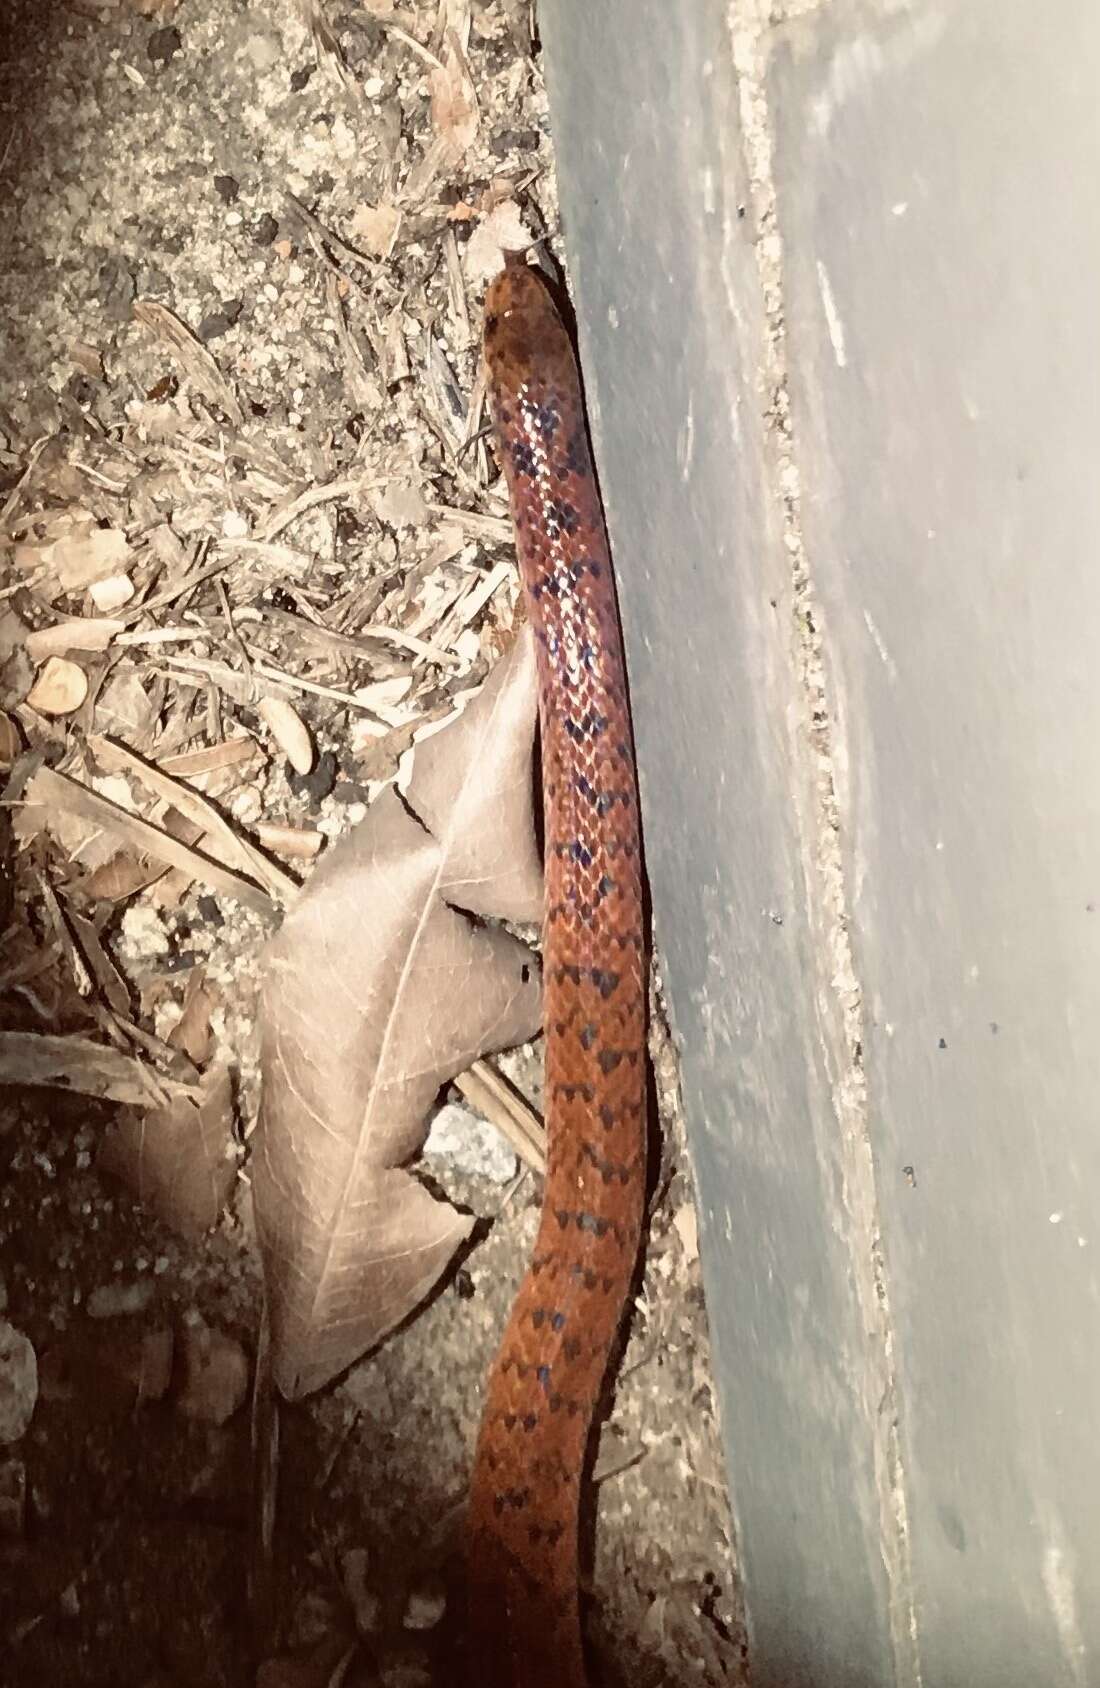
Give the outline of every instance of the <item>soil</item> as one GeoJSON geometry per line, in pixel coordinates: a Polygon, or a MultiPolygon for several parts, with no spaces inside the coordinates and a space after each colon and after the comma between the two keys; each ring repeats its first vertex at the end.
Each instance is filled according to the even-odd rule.
{"type": "MultiPolygon", "coordinates": [[[[502,245],[541,236],[561,263],[549,123],[530,11],[521,0],[419,7],[222,0],[7,0],[0,51],[0,509],[0,700],[27,780],[40,765],[89,777],[88,735],[108,730],[153,761],[251,734],[259,765],[205,789],[234,827],[263,844],[262,822],[329,849],[393,776],[417,729],[485,676],[513,624],[518,588],[508,568],[484,600],[475,590],[511,552],[484,442],[459,450],[476,416],[479,298],[502,245]],[[89,697],[68,714],[34,708],[28,635],[100,609],[16,557],[31,517],[78,501],[116,533],[137,610],[211,557],[229,559],[160,614],[132,614],[137,634],[170,625],[172,637],[75,657],[89,697]],[[265,663],[313,742],[313,771],[298,776],[258,722],[248,686],[265,663]],[[397,641],[353,644],[364,627],[381,626],[453,653],[448,665],[397,641]],[[152,302],[190,331],[176,349],[152,302]],[[371,492],[303,499],[351,479],[371,492]],[[366,687],[370,710],[343,705],[366,687]]],[[[18,1336],[0,1344],[0,1423],[25,1394],[30,1422],[0,1449],[0,1681],[86,1685],[440,1683],[454,1680],[462,1499],[487,1367],[534,1235],[539,1189],[531,1173],[507,1192],[460,1155],[430,1155],[424,1173],[477,1220],[470,1243],[426,1302],[374,1352],[305,1402],[280,1408],[272,1603],[249,1597],[259,1552],[250,1497],[257,1432],[248,1413],[264,1283],[249,1198],[248,1149],[260,1093],[256,1004],[260,957],[274,920],[180,871],[106,896],[86,836],[75,849],[59,821],[19,818],[24,783],[5,792],[6,928],[0,965],[0,1028],[70,1038],[128,1039],[165,1079],[222,1063],[232,1077],[233,1124],[221,1218],[210,1231],[184,1225],[179,1189],[141,1205],[101,1158],[119,1105],[56,1082],[8,1087],[0,1116],[0,1316],[18,1336]],[[207,1048],[173,1039],[201,981],[207,1048]]],[[[651,1227],[624,1357],[599,1440],[588,1628],[600,1679],[644,1685],[742,1682],[744,1649],[687,1156],[676,1108],[676,1070],[657,1001],[654,1015],[655,1145],[651,1227]]],[[[537,1045],[510,1067],[537,1104],[537,1045]]]]}

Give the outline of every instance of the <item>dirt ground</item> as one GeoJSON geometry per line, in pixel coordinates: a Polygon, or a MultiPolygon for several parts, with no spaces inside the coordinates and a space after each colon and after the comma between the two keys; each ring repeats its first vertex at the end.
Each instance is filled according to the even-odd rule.
{"type": "MultiPolygon", "coordinates": [[[[560,260],[549,126],[529,5],[267,0],[6,0],[0,35],[0,782],[4,782],[0,1029],[67,1040],[31,1087],[26,1043],[5,1048],[0,1162],[0,1681],[83,1685],[447,1683],[453,1680],[461,1505],[487,1365],[535,1232],[538,1179],[480,1171],[476,1153],[441,1148],[423,1161],[424,1175],[478,1222],[425,1305],[334,1383],[280,1413],[273,1626],[256,1634],[247,1587],[259,1554],[250,1499],[255,1440],[248,1404],[263,1292],[247,1159],[260,1090],[256,1000],[261,952],[279,917],[272,899],[248,907],[231,894],[238,838],[295,877],[368,811],[422,726],[483,680],[509,636],[518,598],[504,507],[485,442],[476,442],[480,295],[503,246],[543,236],[560,260]],[[151,873],[133,820],[163,820],[128,763],[106,771],[87,744],[104,732],[193,788],[228,823],[220,879],[204,881],[190,857],[151,873]],[[221,1072],[228,1135],[198,1179],[176,1164],[141,1206],[142,1067],[177,1096],[221,1072]],[[81,550],[110,549],[111,574],[59,580],[52,543],[77,511],[81,550]],[[49,631],[78,616],[122,618],[105,644],[88,651],[49,631]],[[111,798],[120,830],[66,806],[62,775],[111,798]],[[73,1072],[89,1038],[107,1051],[95,1083],[73,1072]],[[258,678],[291,715],[257,711],[258,678]],[[290,766],[299,728],[310,744],[309,772],[290,766]],[[202,1224],[212,1187],[221,1218],[202,1224]]],[[[603,1678],[638,1685],[741,1682],[744,1652],[687,1158],[675,1111],[675,1063],[655,1018],[660,1124],[647,1262],[600,1444],[589,1632],[603,1678]]],[[[537,1047],[505,1065],[537,1103],[537,1047]]]]}

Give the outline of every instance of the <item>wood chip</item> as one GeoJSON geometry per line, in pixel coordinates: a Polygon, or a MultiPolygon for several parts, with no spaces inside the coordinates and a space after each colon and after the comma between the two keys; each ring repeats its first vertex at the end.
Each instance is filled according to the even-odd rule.
{"type": "Polygon", "coordinates": [[[103,580],[92,583],[89,589],[89,594],[97,609],[104,615],[108,615],[129,602],[134,597],[135,589],[130,577],[124,573],[109,576],[103,580]]]}
{"type": "Polygon", "coordinates": [[[51,656],[39,673],[27,695],[26,702],[31,708],[46,716],[59,716],[73,713],[84,703],[89,689],[87,676],[78,665],[62,657],[51,656]]]}
{"type": "Polygon", "coordinates": [[[323,836],[316,831],[260,822],[256,828],[257,835],[263,845],[279,854],[292,859],[314,859],[320,850],[323,842],[323,836]]]}
{"type": "Polygon", "coordinates": [[[130,560],[130,549],[125,533],[114,527],[100,528],[92,512],[75,507],[55,514],[44,521],[36,518],[36,528],[45,528],[44,538],[38,542],[25,540],[12,548],[12,561],[24,573],[42,573],[52,578],[59,590],[66,593],[84,591],[94,582],[123,571],[130,560]]]}
{"type": "Polygon", "coordinates": [[[373,206],[362,203],[351,216],[351,229],[356,239],[370,255],[383,260],[388,259],[393,251],[401,221],[401,213],[392,203],[373,206]]]}
{"type": "Polygon", "coordinates": [[[58,623],[54,625],[28,634],[25,641],[25,647],[31,659],[36,665],[43,662],[49,657],[71,651],[100,652],[107,649],[114,638],[125,630],[121,621],[103,617],[80,617],[58,623]]]}
{"type": "Polygon", "coordinates": [[[260,700],[257,711],[292,767],[301,776],[307,775],[314,766],[314,746],[307,726],[292,705],[283,698],[269,696],[260,700]]]}
{"type": "Polygon", "coordinates": [[[12,718],[4,712],[0,712],[0,769],[8,769],[14,764],[22,749],[22,742],[18,727],[12,718]]]}

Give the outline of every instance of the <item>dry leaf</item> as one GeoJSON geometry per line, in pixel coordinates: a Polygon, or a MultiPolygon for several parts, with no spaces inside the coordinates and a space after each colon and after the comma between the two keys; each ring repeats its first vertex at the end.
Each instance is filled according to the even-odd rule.
{"type": "Polygon", "coordinates": [[[475,288],[492,278],[502,268],[502,253],[523,250],[531,244],[532,236],[524,221],[520,207],[513,199],[507,199],[496,205],[480,220],[467,242],[463,260],[463,266],[467,282],[475,288]]]}
{"type": "Polygon", "coordinates": [[[213,1038],[210,1020],[216,1000],[213,987],[207,983],[204,968],[199,966],[190,971],[180,1018],[166,1040],[172,1047],[183,1050],[195,1065],[201,1068],[210,1056],[213,1038]]]}
{"type": "Polygon", "coordinates": [[[183,321],[165,306],[151,299],[141,299],[134,302],[133,317],[153,333],[171,353],[179,367],[199,392],[238,426],[243,426],[243,414],[236,394],[214,358],[183,321]]]}
{"type": "MultiPolygon", "coordinates": [[[[91,865],[87,843],[109,841],[112,833],[139,853],[181,869],[188,877],[264,912],[271,906],[269,896],[261,887],[175,837],[166,825],[160,828],[129,812],[75,780],[44,766],[36,772],[26,789],[19,822],[24,830],[40,826],[63,842],[68,825],[81,826],[85,842],[80,847],[80,858],[91,865]]],[[[245,840],[235,838],[220,813],[170,780],[164,779],[170,801],[173,788],[181,809],[198,803],[208,812],[211,831],[203,845],[211,851],[220,844],[224,852],[239,856],[251,851],[245,840]]],[[[109,848],[94,865],[99,867],[116,852],[109,848]]],[[[278,870],[265,863],[262,871],[269,880],[278,870]]],[[[124,748],[111,744],[115,755],[121,755],[124,748]]],[[[148,779],[157,771],[145,764],[148,779]]],[[[282,879],[296,890],[294,883],[283,874],[282,879]]],[[[96,740],[97,747],[109,741],[96,740]]],[[[259,852],[250,852],[260,862],[259,852]]]]}
{"type": "Polygon", "coordinates": [[[300,775],[306,775],[311,771],[314,761],[314,748],[308,728],[291,704],[282,698],[270,696],[261,699],[257,706],[257,712],[263,720],[294,770],[300,775]]]}
{"type": "Polygon", "coordinates": [[[93,345],[78,339],[74,339],[69,342],[68,351],[75,365],[93,380],[104,380],[105,374],[102,357],[98,349],[93,345]]]}
{"type": "Polygon", "coordinates": [[[0,1089],[16,1084],[62,1088],[79,1093],[142,1106],[161,1107],[176,1097],[191,1095],[191,1088],[157,1074],[147,1063],[84,1037],[0,1030],[0,1089]]]}
{"type": "MultiPolygon", "coordinates": [[[[80,878],[72,888],[94,901],[123,902],[162,879],[170,871],[165,863],[123,851],[117,851],[101,864],[80,878]]],[[[192,842],[201,835],[200,829],[175,817],[171,811],[165,818],[166,823],[179,820],[181,828],[187,828],[184,837],[186,842],[192,842]]],[[[166,830],[173,831],[174,827],[166,824],[166,830]]]]}
{"type": "Polygon", "coordinates": [[[103,1138],[96,1165],[126,1183],[138,1199],[175,1229],[186,1234],[201,1234],[216,1224],[238,1174],[233,1131],[232,1084],[225,1066],[212,1069],[197,1093],[176,1095],[166,1106],[139,1112],[134,1109],[120,1115],[103,1138]]]}
{"type": "Polygon", "coordinates": [[[425,1297],[472,1226],[470,1218],[438,1202],[402,1167],[422,1146],[427,1113],[440,1087],[480,1055],[527,1039],[540,1022],[540,984],[532,953],[500,927],[486,926],[469,915],[535,918],[541,907],[541,867],[535,846],[532,807],[535,676],[532,639],[526,631],[458,721],[419,748],[405,803],[392,789],[382,794],[358,830],[322,863],[270,948],[262,999],[263,1097],[253,1165],[253,1189],[271,1313],[273,1377],[286,1397],[297,1398],[324,1384],[382,1338],[425,1297]]]}
{"type": "MultiPolygon", "coordinates": [[[[134,777],[158,797],[171,803],[177,811],[203,828],[205,852],[240,870],[265,888],[274,897],[289,901],[297,895],[298,885],[230,827],[218,809],[188,786],[164,773],[163,769],[137,755],[125,745],[101,735],[91,735],[88,744],[99,765],[107,772],[121,772],[134,777]]],[[[167,859],[176,863],[175,856],[169,855],[167,859]]]]}
{"type": "Polygon", "coordinates": [[[139,674],[131,671],[120,672],[116,671],[104,686],[96,701],[96,726],[99,731],[120,736],[132,745],[141,748],[150,736],[155,722],[157,710],[145,687],[139,674]]]}
{"type": "Polygon", "coordinates": [[[83,704],[88,692],[88,679],[83,670],[76,664],[62,657],[51,656],[40,671],[27,695],[26,703],[43,715],[58,716],[73,713],[83,704]]]}

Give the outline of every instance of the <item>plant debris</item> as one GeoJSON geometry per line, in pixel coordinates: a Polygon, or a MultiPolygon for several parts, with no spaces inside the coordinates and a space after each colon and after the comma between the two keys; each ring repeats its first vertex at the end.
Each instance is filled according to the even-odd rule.
{"type": "MultiPolygon", "coordinates": [[[[493,1124],[530,1168],[543,1164],[536,1056],[484,1054],[535,1029],[539,973],[510,923],[536,922],[540,897],[530,804],[533,704],[506,499],[485,434],[479,301],[504,249],[560,243],[548,128],[527,0],[433,0],[425,7],[315,0],[79,0],[59,9],[9,0],[0,161],[7,211],[0,269],[0,895],[1,1313],[43,1359],[33,1419],[0,1465],[0,1525],[18,1546],[4,1640],[20,1680],[114,1681],[123,1644],[134,1681],[329,1681],[360,1668],[446,1682],[455,1606],[440,1593],[488,1361],[538,1214],[530,1176],[496,1184],[461,1147],[418,1158],[428,1115],[456,1097],[493,1124]],[[287,1579],[259,1675],[243,1625],[249,1385],[261,1297],[261,1243],[271,1300],[273,1368],[291,1396],[343,1374],[284,1418],[275,1537],[287,1579]],[[258,1007],[266,1007],[263,1120],[258,1007]]],[[[656,1683],[674,1651],[704,1688],[738,1673],[737,1610],[692,1228],[668,1217],[691,1201],[683,1169],[660,1198],[630,1351],[601,1453],[597,1647],[629,1676],[656,1683]]]]}

